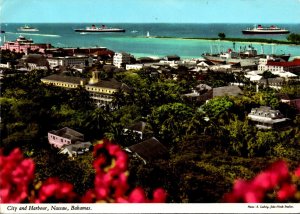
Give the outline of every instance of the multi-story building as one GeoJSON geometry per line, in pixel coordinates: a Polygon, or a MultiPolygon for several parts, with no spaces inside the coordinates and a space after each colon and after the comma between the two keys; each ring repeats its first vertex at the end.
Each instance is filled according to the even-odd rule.
{"type": "Polygon", "coordinates": [[[27,39],[23,36],[19,36],[16,40],[17,41],[9,41],[4,43],[2,47],[1,45],[1,50],[9,50],[18,53],[24,53],[26,54],[30,52],[36,51],[41,53],[45,53],[45,50],[52,47],[51,44],[40,44],[34,43],[32,39],[27,39]]]}
{"type": "Polygon", "coordinates": [[[84,87],[89,93],[91,98],[98,107],[108,105],[110,105],[114,97],[114,93],[115,93],[122,89],[124,90],[128,90],[128,88],[125,84],[121,83],[114,79],[106,80],[100,80],[99,71],[97,71],[92,73],[92,77],[88,82],[88,79],[84,78],[67,76],[63,75],[59,75],[55,74],[42,78],[41,81],[46,84],[51,84],[55,86],[67,88],[76,88],[80,86],[84,87]]]}
{"type": "Polygon", "coordinates": [[[64,57],[51,57],[46,60],[49,62],[49,65],[52,70],[53,68],[58,66],[69,67],[80,65],[84,66],[92,66],[93,60],[91,57],[87,56],[68,56],[64,57]]]}
{"type": "Polygon", "coordinates": [[[125,84],[123,84],[114,79],[106,80],[100,80],[99,73],[100,72],[92,72],[92,77],[87,85],[85,85],[85,89],[89,92],[91,98],[98,107],[108,105],[112,102],[114,97],[114,93],[118,92],[121,89],[125,87],[125,84]]]}
{"type": "Polygon", "coordinates": [[[300,70],[300,59],[297,59],[297,58],[292,61],[285,62],[283,61],[277,61],[265,59],[260,59],[260,62],[258,66],[258,70],[264,72],[262,71],[279,72],[299,72],[300,70]]]}
{"type": "Polygon", "coordinates": [[[281,127],[285,125],[289,120],[289,118],[284,118],[284,117],[279,110],[272,110],[271,107],[263,106],[262,106],[258,108],[253,108],[249,114],[248,113],[248,118],[255,123],[256,127],[257,127],[260,129],[272,129],[281,127]]]}
{"type": "Polygon", "coordinates": [[[119,68],[120,68],[126,65],[127,64],[131,63],[130,62],[131,55],[127,53],[122,52],[120,53],[115,53],[113,57],[113,65],[114,65],[119,68]]]}

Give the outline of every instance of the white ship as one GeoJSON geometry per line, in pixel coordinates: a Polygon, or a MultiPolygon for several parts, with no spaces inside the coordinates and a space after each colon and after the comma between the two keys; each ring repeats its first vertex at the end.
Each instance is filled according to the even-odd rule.
{"type": "Polygon", "coordinates": [[[249,28],[242,31],[243,34],[287,34],[291,31],[284,29],[280,28],[276,26],[272,25],[269,27],[264,27],[261,25],[256,26],[258,27],[254,26],[254,28],[249,28]]]}
{"type": "Polygon", "coordinates": [[[18,28],[18,31],[29,32],[35,32],[40,31],[36,28],[34,28],[27,25],[23,25],[25,26],[18,28]]]}
{"type": "Polygon", "coordinates": [[[87,27],[83,29],[74,29],[75,32],[88,32],[92,33],[92,32],[96,33],[99,32],[97,33],[106,32],[125,32],[125,29],[115,28],[108,27],[104,25],[100,26],[102,27],[97,27],[94,25],[90,26],[92,27],[87,27]]]}

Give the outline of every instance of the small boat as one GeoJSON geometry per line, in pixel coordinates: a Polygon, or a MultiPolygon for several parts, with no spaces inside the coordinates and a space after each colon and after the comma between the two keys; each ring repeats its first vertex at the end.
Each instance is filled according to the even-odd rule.
{"type": "Polygon", "coordinates": [[[137,33],[139,31],[133,30],[132,29],[131,33],[137,33]]]}
{"type": "Polygon", "coordinates": [[[3,30],[0,31],[1,34],[6,32],[3,30]]]}
{"type": "Polygon", "coordinates": [[[27,25],[23,25],[25,26],[18,28],[18,31],[31,32],[33,32],[40,31],[36,28],[34,28],[27,25]]]}
{"type": "Polygon", "coordinates": [[[254,26],[254,28],[247,28],[246,30],[242,30],[242,33],[245,34],[286,34],[290,33],[290,31],[282,28],[280,28],[276,26],[272,25],[269,27],[264,27],[261,25],[256,26],[258,27],[254,26]]]}
{"type": "Polygon", "coordinates": [[[147,36],[146,37],[150,38],[150,33],[151,32],[147,31],[147,36]]]}
{"type": "Polygon", "coordinates": [[[94,33],[100,32],[98,33],[105,32],[125,32],[125,29],[117,28],[106,27],[105,25],[100,26],[102,27],[97,27],[94,25],[90,26],[92,27],[87,27],[83,29],[74,29],[75,32],[96,32],[94,33]]]}

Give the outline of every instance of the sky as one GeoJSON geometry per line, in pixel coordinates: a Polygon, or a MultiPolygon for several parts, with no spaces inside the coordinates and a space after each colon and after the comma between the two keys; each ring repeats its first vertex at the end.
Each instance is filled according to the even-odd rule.
{"type": "Polygon", "coordinates": [[[300,0],[0,0],[0,22],[5,23],[44,23],[48,22],[61,23],[158,23],[300,23],[300,0]]]}

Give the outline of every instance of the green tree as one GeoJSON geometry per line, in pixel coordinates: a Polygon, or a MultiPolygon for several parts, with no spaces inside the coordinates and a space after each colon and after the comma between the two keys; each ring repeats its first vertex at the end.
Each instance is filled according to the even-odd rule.
{"type": "Polygon", "coordinates": [[[210,100],[204,105],[201,108],[206,114],[209,118],[210,119],[216,121],[220,119],[223,120],[225,119],[226,121],[228,118],[229,113],[230,109],[233,107],[233,103],[234,102],[230,101],[229,97],[216,97],[210,100]]]}
{"type": "Polygon", "coordinates": [[[224,39],[226,37],[225,33],[221,32],[219,34],[218,32],[218,36],[220,39],[224,39]]]}
{"type": "Polygon", "coordinates": [[[287,36],[287,40],[293,43],[297,43],[296,44],[300,43],[300,34],[291,33],[292,34],[290,34],[287,36]]]}
{"type": "Polygon", "coordinates": [[[160,139],[167,145],[174,148],[174,145],[172,145],[172,142],[178,142],[184,137],[189,126],[190,121],[192,117],[193,113],[192,109],[184,104],[180,103],[171,103],[169,104],[165,104],[159,107],[153,109],[152,113],[149,118],[149,122],[151,125],[154,132],[155,136],[159,136],[159,140],[160,139]]]}

